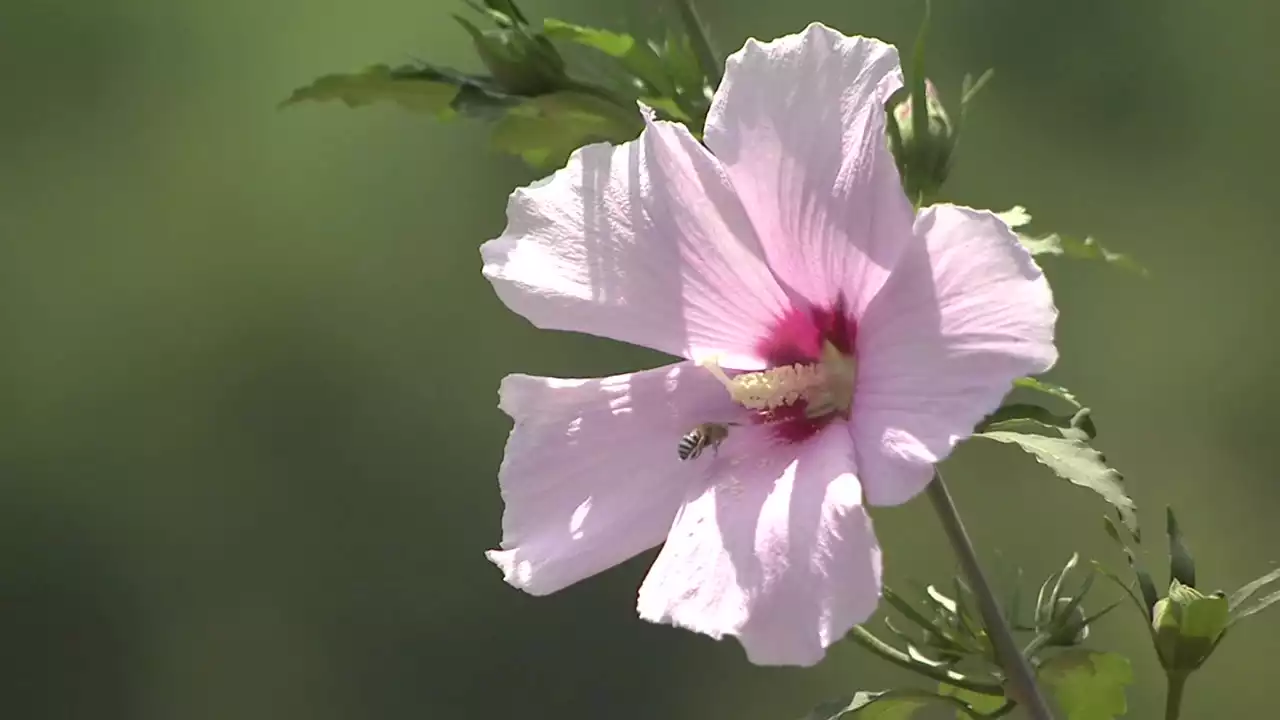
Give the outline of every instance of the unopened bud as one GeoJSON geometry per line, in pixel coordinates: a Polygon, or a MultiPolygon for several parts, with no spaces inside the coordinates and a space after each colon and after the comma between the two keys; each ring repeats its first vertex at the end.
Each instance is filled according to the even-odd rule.
{"type": "Polygon", "coordinates": [[[913,201],[934,196],[946,181],[950,171],[952,154],[956,141],[955,129],[931,81],[925,80],[925,105],[927,116],[923,134],[918,134],[915,127],[910,89],[906,85],[892,95],[888,103],[890,145],[903,181],[904,189],[913,201]]]}
{"type": "Polygon", "coordinates": [[[1086,614],[1080,604],[1067,597],[1058,599],[1056,608],[1047,622],[1036,630],[1048,637],[1046,644],[1050,646],[1065,647],[1079,645],[1088,637],[1089,631],[1086,614]]]}
{"type": "Polygon", "coordinates": [[[1154,608],[1153,619],[1157,650],[1162,664],[1167,671],[1185,673],[1199,668],[1211,654],[1230,621],[1229,602],[1221,592],[1207,595],[1174,579],[1167,597],[1157,602],[1154,608]]]}

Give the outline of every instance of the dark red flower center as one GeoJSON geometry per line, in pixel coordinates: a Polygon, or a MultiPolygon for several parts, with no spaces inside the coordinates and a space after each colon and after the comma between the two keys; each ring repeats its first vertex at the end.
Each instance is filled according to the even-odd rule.
{"type": "MultiPolygon", "coordinates": [[[[766,372],[786,366],[822,366],[832,347],[851,367],[855,352],[857,326],[843,295],[826,307],[808,305],[795,307],[778,319],[768,334],[756,344],[756,351],[769,363],[766,372]]],[[[812,398],[802,397],[794,402],[769,409],[756,411],[754,417],[758,423],[767,423],[777,438],[788,442],[803,442],[842,414],[834,410],[826,411],[814,407],[812,398]]],[[[848,393],[852,390],[852,378],[848,378],[848,393]]]]}

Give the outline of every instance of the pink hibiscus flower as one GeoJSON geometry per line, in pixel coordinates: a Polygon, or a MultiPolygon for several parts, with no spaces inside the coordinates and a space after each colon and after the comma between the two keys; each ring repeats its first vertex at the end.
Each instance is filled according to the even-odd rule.
{"type": "Polygon", "coordinates": [[[635,142],[583,147],[555,175],[511,194],[506,232],[483,245],[484,272],[505,304],[540,328],[583,332],[640,345],[686,359],[662,368],[600,379],[559,379],[513,374],[502,382],[500,407],[515,420],[498,476],[505,505],[501,549],[487,553],[510,584],[537,596],[552,593],[665,543],[639,592],[640,617],[718,637],[734,635],[757,665],[812,665],[853,626],[870,618],[881,596],[881,554],[866,506],[902,504],[927,486],[934,468],[1010,390],[1013,379],[1047,370],[1055,361],[1056,310],[1044,276],[1006,225],[989,212],[941,204],[916,213],[904,193],[884,133],[884,100],[903,82],[895,48],[813,24],[802,33],[767,43],[749,42],[729,59],[706,123],[704,147],[680,124],[651,121],[635,142]],[[681,446],[682,436],[708,422],[724,442],[681,446]]]}

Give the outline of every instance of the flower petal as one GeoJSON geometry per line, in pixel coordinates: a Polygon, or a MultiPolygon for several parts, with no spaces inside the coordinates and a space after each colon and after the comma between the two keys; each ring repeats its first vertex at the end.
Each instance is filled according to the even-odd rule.
{"type": "Polygon", "coordinates": [[[698,423],[722,419],[736,412],[719,382],[704,369],[686,362],[638,373],[591,380],[577,380],[511,375],[502,380],[500,407],[515,420],[498,476],[505,505],[501,549],[486,554],[502,570],[508,583],[536,595],[548,594],[609,568],[662,542],[690,486],[701,483],[709,465],[700,461],[681,463],[676,452],[681,437],[698,423]]]}
{"type": "Polygon", "coordinates": [[[884,101],[903,81],[895,47],[866,37],[849,38],[816,22],[801,33],[766,43],[751,40],[727,61],[724,79],[715,96],[706,124],[705,143],[724,165],[759,234],[771,268],[788,287],[818,306],[828,306],[841,291],[853,291],[849,307],[857,317],[882,285],[910,238],[914,212],[904,193],[886,137],[884,101]]]}
{"type": "Polygon", "coordinates": [[[858,344],[858,376],[854,399],[852,429],[868,502],[873,505],[899,505],[923,490],[932,476],[932,465],[944,459],[958,442],[968,437],[978,422],[1001,403],[1016,378],[1047,371],[1057,360],[1054,336],[1057,312],[1047,280],[1009,228],[990,212],[940,204],[921,212],[915,227],[921,241],[904,258],[860,322],[858,344]]]}
{"type": "Polygon", "coordinates": [[[822,659],[826,648],[875,611],[880,593],[881,557],[870,519],[863,506],[860,483],[853,472],[853,449],[849,433],[838,423],[799,447],[799,456],[756,444],[755,454],[740,446],[742,453],[707,489],[692,498],[681,510],[664,547],[640,590],[638,608],[642,619],[668,623],[719,638],[725,635],[737,635],[753,664],[810,666],[822,659]]]}
{"type": "Polygon", "coordinates": [[[503,301],[538,327],[583,332],[640,345],[689,359],[718,354],[724,367],[758,369],[764,366],[752,345],[787,304],[787,298],[767,267],[752,225],[718,162],[681,125],[650,122],[639,139],[619,146],[595,144],[576,150],[566,167],[549,178],[512,194],[507,209],[508,225],[502,236],[483,245],[484,272],[503,301]]]}

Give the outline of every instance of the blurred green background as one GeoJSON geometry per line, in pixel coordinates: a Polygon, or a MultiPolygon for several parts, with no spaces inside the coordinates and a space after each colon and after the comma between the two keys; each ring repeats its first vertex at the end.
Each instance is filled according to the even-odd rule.
{"type": "MultiPolygon", "coordinates": [[[[885,688],[906,678],[853,647],[839,647],[815,670],[752,668],[738,646],[639,621],[634,594],[652,554],[552,597],[534,599],[506,586],[481,553],[498,542],[501,507],[495,476],[509,423],[496,408],[497,381],[507,371],[592,376],[656,364],[654,355],[588,338],[538,332],[502,307],[481,275],[477,245],[502,231],[506,193],[536,177],[515,160],[489,151],[485,126],[437,123],[387,106],[354,111],[335,104],[275,109],[291,89],[323,73],[418,58],[478,70],[464,33],[446,16],[463,5],[443,0],[372,0],[328,6],[299,0],[6,0],[0,10],[0,710],[4,717],[156,720],[434,718],[793,718],[840,691],[885,688]]],[[[1178,507],[1206,584],[1231,589],[1271,568],[1278,557],[1275,409],[1279,344],[1271,327],[1277,296],[1276,128],[1280,126],[1280,54],[1271,38],[1280,10],[1271,2],[944,0],[934,3],[933,76],[953,98],[962,72],[998,70],[972,117],[949,193],[959,202],[987,207],[1027,204],[1042,229],[1094,235],[1151,268],[1147,281],[1094,263],[1047,262],[1060,301],[1063,360],[1052,375],[1093,405],[1107,457],[1127,474],[1157,551],[1163,505],[1178,507]]],[[[1035,583],[1075,551],[1123,567],[1101,530],[1102,504],[1008,448],[964,447],[950,464],[953,488],[991,568],[1023,567],[1035,583]]],[[[845,31],[910,43],[920,2],[703,0],[702,9],[724,51],[821,20],[845,31]]],[[[1192,683],[1184,718],[1269,717],[1280,614],[1263,614],[1230,639],[1192,683]]],[[[945,581],[952,559],[925,504],[877,513],[891,580],[945,581]]],[[[1130,718],[1156,717],[1164,690],[1139,618],[1128,606],[1103,620],[1094,639],[1133,656],[1138,676],[1130,718]]],[[[657,26],[646,1],[526,0],[527,13],[620,28],[657,26]]]]}

